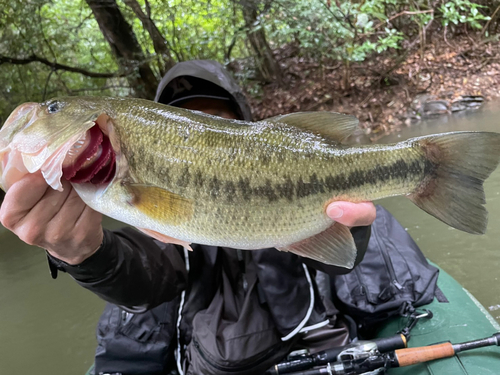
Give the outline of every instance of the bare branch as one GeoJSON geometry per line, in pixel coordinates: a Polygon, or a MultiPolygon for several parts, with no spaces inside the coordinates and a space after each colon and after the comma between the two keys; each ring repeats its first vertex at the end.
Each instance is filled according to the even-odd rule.
{"type": "Polygon", "coordinates": [[[151,7],[148,0],[145,0],[146,13],[148,18],[151,18],[151,7]]]}
{"type": "Polygon", "coordinates": [[[133,72],[129,71],[125,72],[105,73],[101,73],[89,71],[81,68],[75,67],[70,66],[58,63],[52,62],[44,58],[34,55],[24,58],[16,58],[0,55],[0,65],[6,63],[16,65],[25,65],[29,64],[33,62],[39,62],[50,67],[55,71],[58,70],[62,70],[81,74],[89,77],[96,78],[102,78],[123,77],[127,76],[133,72]]]}
{"type": "Polygon", "coordinates": [[[49,82],[52,75],[52,74],[56,71],[52,69],[47,77],[44,88],[42,97],[42,101],[45,101],[46,99],[46,95],[49,82]]]}
{"type": "Polygon", "coordinates": [[[417,11],[403,11],[397,14],[392,16],[386,20],[381,23],[377,25],[373,28],[375,30],[380,27],[387,24],[393,20],[403,15],[416,15],[421,14],[434,13],[434,11],[432,8],[431,10],[417,11]]]}

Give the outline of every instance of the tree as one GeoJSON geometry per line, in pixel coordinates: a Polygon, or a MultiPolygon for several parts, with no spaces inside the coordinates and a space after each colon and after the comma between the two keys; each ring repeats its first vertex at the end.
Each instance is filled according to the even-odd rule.
{"type": "Polygon", "coordinates": [[[148,0],[145,1],[146,7],[146,12],[145,14],[137,0],[123,0],[125,4],[131,8],[140,20],[143,26],[148,32],[152,41],[155,51],[160,58],[160,64],[159,69],[162,77],[175,63],[171,55],[169,45],[168,47],[168,42],[160,32],[151,18],[151,10],[148,0]]]}
{"type": "MultiPolygon", "coordinates": [[[[248,40],[256,57],[257,66],[264,80],[268,82],[272,82],[276,80],[281,83],[281,70],[273,54],[272,50],[267,41],[265,30],[259,19],[259,6],[263,2],[256,0],[238,0],[241,7],[244,20],[247,31],[248,40]]],[[[266,0],[264,9],[268,9],[270,5],[270,0],[266,0]]]]}
{"type": "Polygon", "coordinates": [[[136,70],[138,74],[126,76],[131,86],[135,89],[137,97],[152,99],[155,97],[156,89],[159,80],[154,74],[130,25],[126,20],[118,7],[116,0],[85,0],[92,11],[102,33],[110,46],[113,53],[116,58],[119,65],[124,71],[136,70]]]}

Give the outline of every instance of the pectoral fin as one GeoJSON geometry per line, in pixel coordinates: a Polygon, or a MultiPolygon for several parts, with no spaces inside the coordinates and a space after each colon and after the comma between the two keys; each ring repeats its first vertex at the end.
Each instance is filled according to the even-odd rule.
{"type": "Polygon", "coordinates": [[[283,248],[279,248],[279,250],[292,252],[300,256],[309,258],[323,263],[353,269],[357,254],[356,244],[348,227],[338,223],[336,223],[324,231],[314,236],[288,246],[283,248]]]}
{"type": "Polygon", "coordinates": [[[194,202],[177,194],[171,192],[165,189],[155,186],[139,184],[131,184],[126,186],[130,194],[129,204],[133,205],[137,209],[155,220],[164,223],[172,225],[179,225],[191,219],[194,212],[194,202]]]}

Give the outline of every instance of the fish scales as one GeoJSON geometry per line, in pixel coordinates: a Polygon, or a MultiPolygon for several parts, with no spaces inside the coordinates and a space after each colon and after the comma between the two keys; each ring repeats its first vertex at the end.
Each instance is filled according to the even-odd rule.
{"type": "Polygon", "coordinates": [[[239,125],[231,131],[227,130],[233,122],[228,121],[221,127],[218,123],[206,125],[195,121],[176,122],[160,135],[158,130],[164,126],[156,120],[156,127],[149,126],[142,130],[140,124],[149,122],[144,120],[135,123],[120,135],[122,145],[135,143],[134,154],[140,155],[138,161],[123,148],[133,173],[139,180],[154,184],[187,198],[196,199],[196,218],[184,224],[184,230],[190,232],[203,232],[205,241],[227,237],[229,226],[233,245],[260,240],[264,237],[275,238],[278,234],[283,238],[303,236],[304,231],[315,231],[330,224],[324,215],[325,202],[336,198],[358,201],[370,200],[392,195],[405,194],[414,190],[422,180],[425,167],[425,158],[422,151],[408,143],[396,146],[375,146],[340,149],[338,145],[313,134],[304,139],[303,133],[266,123],[253,127],[239,125]],[[140,160],[147,168],[134,169],[140,160]],[[169,173],[163,175],[162,169],[166,169],[169,173]],[[164,150],[169,150],[166,157],[164,150]]]}
{"type": "MultiPolygon", "coordinates": [[[[160,184],[172,191],[191,198],[200,197],[220,202],[231,201],[237,204],[253,204],[260,201],[267,203],[295,200],[314,194],[322,194],[321,198],[348,195],[354,200],[363,200],[391,194],[390,189],[397,189],[391,193],[409,192],[421,182],[427,160],[420,149],[409,144],[403,146],[373,146],[350,149],[339,149],[339,145],[323,144],[319,148],[317,143],[303,144],[299,147],[284,147],[265,150],[271,136],[280,137],[281,133],[269,127],[270,136],[252,136],[256,129],[246,129],[239,138],[228,138],[218,132],[204,132],[189,131],[189,138],[182,141],[176,137],[166,137],[152,145],[147,141],[142,152],[148,156],[143,160],[148,167],[135,172],[142,180],[160,184]],[[166,159],[161,151],[166,149],[170,150],[166,159]],[[213,144],[210,148],[199,146],[207,143],[213,144]],[[253,147],[254,151],[245,151],[253,147]]],[[[128,139],[122,136],[124,145],[135,138],[131,131],[128,139]]],[[[132,155],[126,155],[131,166],[137,162],[132,155]]],[[[296,144],[297,140],[291,139],[290,144],[296,144]]]]}
{"type": "MultiPolygon", "coordinates": [[[[105,183],[73,183],[78,194],[93,209],[137,227],[161,240],[186,245],[191,242],[209,245],[251,249],[274,247],[327,263],[351,268],[356,257],[356,247],[348,229],[330,219],[325,213],[328,203],[337,200],[357,202],[404,194],[422,209],[455,228],[472,233],[485,233],[487,220],[482,183],[500,162],[500,134],[484,132],[458,132],[425,136],[390,145],[347,146],[340,142],[355,129],[357,121],[351,116],[325,112],[291,114],[253,123],[222,119],[137,99],[136,98],[61,98],[40,104],[28,103],[15,110],[0,132],[0,182],[5,190],[25,173],[42,170],[49,186],[60,189],[61,169],[67,154],[77,142],[101,142],[108,137],[116,161],[111,179],[105,183]],[[97,125],[103,135],[99,140],[85,136],[97,125]]],[[[111,160],[106,164],[89,163],[96,172],[112,170],[111,160]]],[[[70,168],[74,173],[80,173],[81,165],[70,168]]]]}

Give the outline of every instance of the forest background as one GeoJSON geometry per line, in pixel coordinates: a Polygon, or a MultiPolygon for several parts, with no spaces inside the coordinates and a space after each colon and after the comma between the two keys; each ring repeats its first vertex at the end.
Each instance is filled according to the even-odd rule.
{"type": "Polygon", "coordinates": [[[362,131],[375,139],[382,134],[416,122],[428,115],[442,115],[468,108],[475,108],[500,97],[500,0],[471,1],[467,0],[362,0],[358,1],[330,0],[35,0],[18,1],[0,0],[0,125],[18,104],[28,101],[43,101],[60,95],[130,96],[153,99],[157,85],[163,74],[177,62],[194,59],[212,59],[221,62],[233,73],[250,99],[256,119],[297,111],[331,110],[353,114],[360,118],[362,131]]]}

